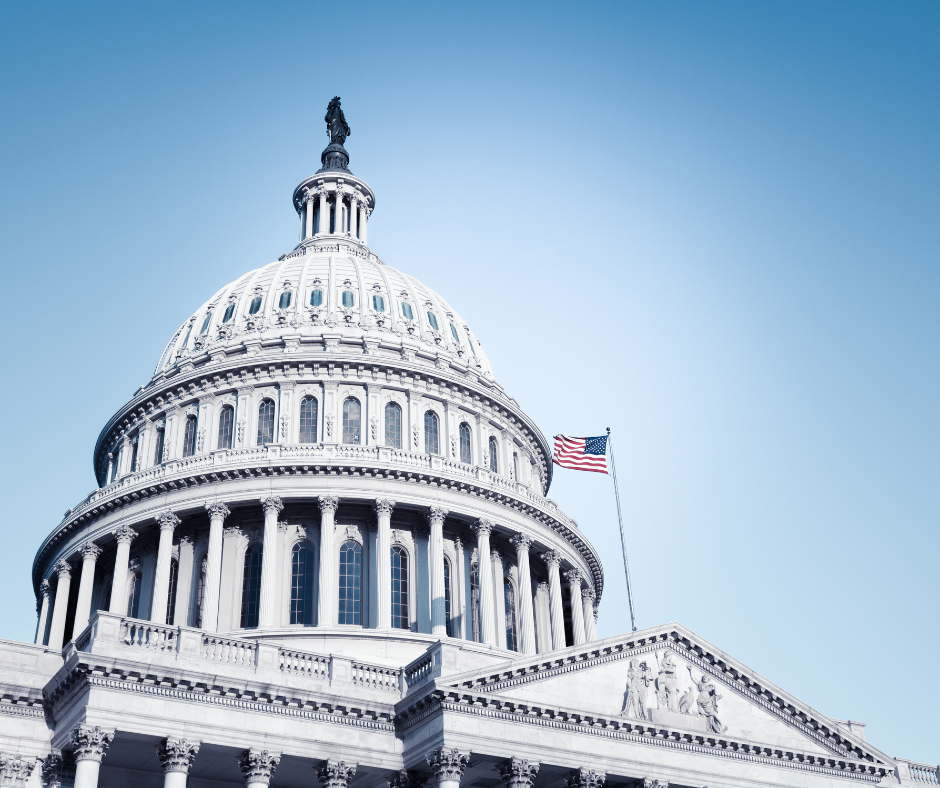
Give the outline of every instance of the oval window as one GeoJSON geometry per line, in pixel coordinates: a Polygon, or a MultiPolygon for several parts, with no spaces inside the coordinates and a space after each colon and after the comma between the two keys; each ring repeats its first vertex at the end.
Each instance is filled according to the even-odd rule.
{"type": "Polygon", "coordinates": [[[385,312],[384,298],[380,295],[373,295],[373,306],[376,312],[385,312]]]}
{"type": "Polygon", "coordinates": [[[458,344],[460,344],[460,337],[455,327],[451,322],[450,328],[454,341],[458,344]]]}
{"type": "Polygon", "coordinates": [[[223,323],[227,323],[232,317],[234,312],[235,307],[235,303],[230,303],[226,309],[223,318],[223,323]]]}
{"type": "Polygon", "coordinates": [[[343,307],[350,308],[354,306],[355,301],[353,292],[348,290],[344,290],[342,294],[342,303],[343,307]]]}
{"type": "Polygon", "coordinates": [[[316,289],[311,291],[310,302],[310,306],[314,307],[318,307],[322,305],[322,290],[316,289]]]}
{"type": "Polygon", "coordinates": [[[207,314],[200,330],[200,334],[205,334],[209,327],[211,320],[212,314],[211,312],[207,314]]]}
{"type": "Polygon", "coordinates": [[[291,291],[285,291],[280,295],[279,304],[279,309],[285,309],[290,307],[291,301],[291,291]]]}
{"type": "Polygon", "coordinates": [[[437,321],[436,317],[433,312],[429,311],[427,313],[428,320],[433,330],[439,330],[437,321]]]}
{"type": "Polygon", "coordinates": [[[406,302],[402,302],[402,313],[405,318],[409,320],[413,320],[413,314],[411,305],[406,302]]]}
{"type": "Polygon", "coordinates": [[[256,314],[261,308],[262,300],[262,296],[256,296],[251,302],[249,309],[249,314],[252,315],[256,314]]]}

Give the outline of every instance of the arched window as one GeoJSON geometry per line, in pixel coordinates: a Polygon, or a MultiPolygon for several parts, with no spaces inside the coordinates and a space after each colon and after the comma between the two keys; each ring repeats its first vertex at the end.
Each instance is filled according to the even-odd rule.
{"type": "Polygon", "coordinates": [[[344,543],[340,550],[339,593],[339,613],[338,624],[361,625],[361,570],[362,550],[357,542],[351,540],[344,543]]]}
{"type": "Polygon", "coordinates": [[[260,310],[262,303],[262,297],[259,295],[253,298],[250,304],[249,310],[249,314],[252,315],[256,314],[260,310]]]}
{"type": "Polygon", "coordinates": [[[259,624],[262,560],[263,549],[261,545],[257,543],[249,546],[245,553],[240,625],[242,629],[257,628],[259,624]]]}
{"type": "Polygon", "coordinates": [[[448,636],[453,637],[455,636],[452,625],[452,616],[451,565],[449,560],[445,556],[444,563],[444,584],[445,606],[445,625],[448,636]]]}
{"type": "Polygon", "coordinates": [[[232,301],[227,307],[223,316],[222,322],[225,323],[229,322],[233,316],[236,304],[232,301]]]}
{"type": "Polygon", "coordinates": [[[315,289],[311,291],[310,300],[310,306],[314,307],[318,307],[322,305],[322,298],[323,294],[321,289],[315,289]]]}
{"type": "Polygon", "coordinates": [[[426,411],[424,419],[425,441],[425,449],[428,454],[439,454],[439,423],[438,416],[432,411],[426,411]]]}
{"type": "Polygon", "coordinates": [[[228,449],[232,448],[233,442],[234,413],[234,407],[227,405],[222,408],[220,412],[217,447],[220,449],[228,449]]]}
{"type": "Polygon", "coordinates": [[[400,406],[394,402],[390,402],[386,404],[384,412],[385,420],[385,444],[392,447],[402,449],[402,411],[400,406]]]}
{"type": "Polygon", "coordinates": [[[402,313],[404,317],[408,320],[413,320],[413,311],[411,305],[407,302],[402,302],[402,313]]]}
{"type": "Polygon", "coordinates": [[[138,451],[138,447],[140,438],[139,436],[133,440],[132,445],[132,454],[129,472],[133,473],[137,471],[138,451]]]}
{"type": "Polygon", "coordinates": [[[175,608],[176,602],[178,578],[178,565],[177,561],[171,561],[170,567],[166,615],[166,623],[169,627],[174,625],[175,608]]]}
{"type": "Polygon", "coordinates": [[[505,625],[507,649],[513,651],[518,651],[518,646],[516,620],[516,611],[515,592],[510,580],[506,578],[504,585],[505,615],[505,625]]]}
{"type": "Polygon", "coordinates": [[[491,436],[489,439],[489,470],[495,473],[498,473],[498,446],[495,438],[491,436]]]}
{"type": "Polygon", "coordinates": [[[459,345],[461,342],[458,332],[453,323],[450,323],[450,329],[455,343],[459,345]]]}
{"type": "Polygon", "coordinates": [[[393,628],[410,629],[408,575],[408,559],[407,554],[403,547],[396,545],[391,548],[391,624],[393,628]]]}
{"type": "Polygon", "coordinates": [[[128,597],[128,603],[127,616],[135,619],[139,617],[139,611],[142,580],[142,575],[140,571],[136,571],[131,574],[130,581],[130,587],[128,597]]]}
{"type": "Polygon", "coordinates": [[[291,301],[291,291],[286,291],[281,293],[279,300],[279,309],[286,309],[290,307],[291,301]]]}
{"type": "Polygon", "coordinates": [[[314,572],[313,549],[309,544],[301,542],[293,547],[291,555],[291,590],[290,623],[308,626],[313,626],[313,606],[314,572]]]}
{"type": "Polygon", "coordinates": [[[311,396],[302,398],[300,410],[300,434],[299,439],[301,443],[317,443],[318,421],[318,403],[317,399],[311,396]]]}
{"type": "Polygon", "coordinates": [[[361,439],[361,405],[357,399],[350,397],[343,402],[343,443],[348,444],[359,444],[361,439]]]}
{"type": "Polygon", "coordinates": [[[155,445],[154,460],[154,464],[157,465],[162,464],[163,460],[165,441],[165,429],[157,429],[155,445]]]}
{"type": "Polygon", "coordinates": [[[382,295],[375,294],[372,299],[373,303],[373,307],[375,311],[384,313],[385,309],[384,299],[382,295]]]}
{"type": "Polygon", "coordinates": [[[342,306],[346,308],[350,308],[354,307],[355,303],[355,296],[353,292],[349,290],[344,290],[342,293],[342,306]]]}
{"type": "Polygon", "coordinates": [[[275,428],[275,403],[269,399],[264,399],[259,407],[257,439],[257,445],[260,446],[274,442],[275,428]]]}
{"type": "Polygon", "coordinates": [[[193,456],[195,452],[197,427],[197,420],[195,416],[189,416],[186,420],[184,436],[183,453],[183,457],[193,456]]]}
{"type": "Polygon", "coordinates": [[[435,315],[432,311],[428,311],[427,314],[428,320],[431,327],[435,331],[439,331],[438,322],[435,315]]]}
{"type": "Polygon", "coordinates": [[[203,335],[207,332],[211,321],[212,314],[211,310],[206,316],[200,330],[200,334],[203,335]]]}
{"type": "Polygon", "coordinates": [[[461,423],[459,428],[460,462],[470,464],[472,463],[471,444],[471,431],[468,423],[461,423]]]}
{"type": "Polygon", "coordinates": [[[472,636],[474,642],[482,642],[481,633],[480,600],[481,594],[479,580],[479,564],[474,562],[471,566],[471,604],[472,626],[472,636]]]}

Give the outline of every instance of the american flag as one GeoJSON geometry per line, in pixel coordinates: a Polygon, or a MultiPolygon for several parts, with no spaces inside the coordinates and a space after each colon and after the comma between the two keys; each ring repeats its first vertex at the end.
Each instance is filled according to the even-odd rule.
{"type": "Polygon", "coordinates": [[[588,437],[573,437],[556,434],[553,457],[553,462],[562,467],[593,472],[608,473],[606,453],[607,449],[608,436],[588,437]]]}

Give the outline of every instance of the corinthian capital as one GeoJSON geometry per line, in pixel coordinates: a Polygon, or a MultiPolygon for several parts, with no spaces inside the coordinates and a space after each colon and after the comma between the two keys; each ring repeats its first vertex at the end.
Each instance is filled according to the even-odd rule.
{"type": "Polygon", "coordinates": [[[3,786],[24,786],[32,772],[36,764],[35,760],[18,757],[5,753],[0,753],[0,778],[3,786]]]}
{"type": "Polygon", "coordinates": [[[130,545],[137,536],[137,532],[126,525],[124,525],[112,531],[111,533],[116,539],[119,544],[125,543],[130,545]]]}
{"type": "Polygon", "coordinates": [[[593,602],[596,598],[596,593],[594,588],[588,584],[582,590],[582,598],[589,598],[593,602]]]}
{"type": "Polygon", "coordinates": [[[427,780],[427,775],[411,774],[405,769],[401,769],[388,775],[386,779],[389,788],[423,788],[427,780]]]}
{"type": "Polygon", "coordinates": [[[42,779],[42,784],[47,788],[57,788],[62,785],[64,774],[71,772],[74,776],[74,769],[75,767],[74,758],[71,752],[64,752],[53,750],[49,755],[42,759],[41,775],[42,779]]]}
{"type": "Polygon", "coordinates": [[[78,550],[83,560],[88,560],[97,561],[103,551],[98,545],[93,542],[88,542],[83,547],[78,550]]]}
{"type": "Polygon", "coordinates": [[[542,554],[541,558],[546,565],[550,568],[556,568],[560,565],[562,558],[561,554],[557,551],[551,550],[542,554]]]}
{"type": "Polygon", "coordinates": [[[164,738],[156,748],[157,754],[165,774],[171,772],[180,772],[187,775],[200,746],[199,742],[191,742],[185,739],[176,739],[164,738]]]}
{"type": "Polygon", "coordinates": [[[606,778],[605,773],[582,767],[569,773],[566,782],[566,788],[602,788],[606,778]]]}
{"type": "Polygon", "coordinates": [[[377,499],[373,505],[374,510],[377,515],[391,516],[395,503],[396,502],[386,499],[377,499]]]}
{"type": "Polygon", "coordinates": [[[427,520],[429,524],[442,524],[448,513],[448,510],[438,506],[432,506],[426,514],[427,520]]]}
{"type": "Polygon", "coordinates": [[[218,502],[211,503],[209,502],[205,502],[205,507],[211,519],[221,519],[224,521],[231,513],[228,507],[224,503],[218,502]]]}
{"type": "Polygon", "coordinates": [[[44,597],[48,597],[51,592],[51,584],[48,579],[44,579],[40,585],[40,594],[44,597]]]}
{"type": "Polygon", "coordinates": [[[485,536],[488,537],[494,526],[493,522],[486,519],[479,519],[471,526],[479,539],[485,536]]]}
{"type": "Polygon", "coordinates": [[[276,496],[270,496],[260,500],[265,514],[266,515],[272,513],[279,514],[284,508],[283,504],[280,498],[276,496]]]}
{"type": "Polygon", "coordinates": [[[354,764],[347,765],[345,761],[326,760],[316,769],[316,774],[322,788],[347,788],[351,779],[356,773],[357,766],[354,764]]]}
{"type": "Polygon", "coordinates": [[[252,748],[243,752],[238,758],[239,765],[247,783],[269,783],[281,758],[280,753],[272,753],[267,750],[252,748]]]}
{"type": "Polygon", "coordinates": [[[460,781],[461,777],[469,762],[469,753],[463,753],[456,749],[441,748],[426,754],[426,760],[431,770],[433,777],[438,781],[460,781]]]}
{"type": "Polygon", "coordinates": [[[334,496],[319,496],[319,504],[322,515],[328,512],[335,515],[335,513],[338,507],[339,501],[338,497],[334,496]]]}
{"type": "Polygon", "coordinates": [[[76,761],[92,760],[100,763],[115,735],[113,731],[106,731],[97,726],[82,724],[71,732],[72,748],[76,761]]]}
{"type": "Polygon", "coordinates": [[[530,788],[539,769],[539,764],[515,756],[496,765],[496,768],[505,784],[510,788],[530,788]]]}
{"type": "Polygon", "coordinates": [[[533,543],[533,539],[525,534],[519,533],[509,539],[509,542],[519,551],[527,551],[533,543]]]}
{"type": "Polygon", "coordinates": [[[181,520],[171,511],[168,509],[158,515],[156,519],[161,531],[166,530],[172,531],[180,524],[181,520]]]}
{"type": "Polygon", "coordinates": [[[54,569],[60,579],[63,577],[70,577],[71,571],[71,567],[69,563],[64,560],[60,560],[55,564],[54,569]]]}
{"type": "Polygon", "coordinates": [[[570,583],[580,585],[582,577],[580,570],[576,569],[572,569],[564,573],[565,579],[570,583]]]}

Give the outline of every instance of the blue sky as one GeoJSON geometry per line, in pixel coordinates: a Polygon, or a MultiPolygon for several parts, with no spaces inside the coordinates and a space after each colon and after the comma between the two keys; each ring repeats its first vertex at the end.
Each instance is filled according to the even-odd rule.
{"type": "MultiPolygon", "coordinates": [[[[3,638],[31,639],[36,620],[28,570],[36,548],[65,512],[95,486],[90,455],[100,426],[149,376],[175,327],[221,285],[293,248],[297,231],[291,189],[320,165],[326,102],[340,94],[350,126],[351,166],[378,194],[368,239],[379,256],[443,293],[473,326],[505,387],[548,434],[595,434],[613,428],[640,627],[677,620],[826,714],[868,722],[869,740],[890,754],[937,763],[940,726],[931,698],[938,669],[938,393],[940,5],[914,2],[469,4],[271,3],[50,4],[36,2],[0,7],[0,257],[5,283],[2,488],[7,505],[0,529],[12,566],[0,576],[3,638]]],[[[607,557],[600,635],[628,629],[613,492],[605,476],[559,471],[551,492],[607,557]]]]}

